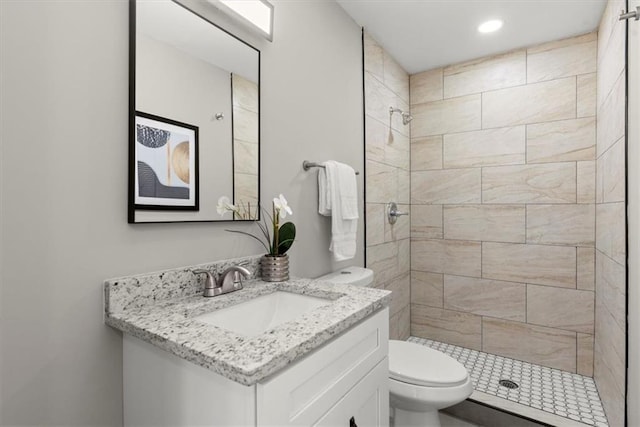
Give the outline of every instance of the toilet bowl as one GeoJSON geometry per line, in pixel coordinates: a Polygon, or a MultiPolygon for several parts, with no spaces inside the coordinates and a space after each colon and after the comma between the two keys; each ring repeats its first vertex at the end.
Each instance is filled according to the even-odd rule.
{"type": "MultiPolygon", "coordinates": [[[[393,423],[397,427],[411,426],[432,427],[440,427],[438,411],[463,401],[473,393],[473,385],[467,370],[463,365],[444,353],[415,343],[395,340],[389,340],[389,380],[390,404],[393,423]]],[[[324,276],[317,279],[335,283],[368,286],[373,283],[373,270],[357,267],[350,267],[324,276]]]]}
{"type": "Polygon", "coordinates": [[[395,426],[407,426],[436,427],[440,426],[438,411],[461,402],[471,395],[473,391],[473,385],[465,367],[454,359],[439,351],[415,343],[393,340],[389,340],[389,376],[390,404],[395,426]]]}

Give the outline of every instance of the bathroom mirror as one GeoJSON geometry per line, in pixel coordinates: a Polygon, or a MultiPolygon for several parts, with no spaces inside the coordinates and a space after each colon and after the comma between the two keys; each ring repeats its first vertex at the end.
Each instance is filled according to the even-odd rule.
{"type": "Polygon", "coordinates": [[[259,135],[260,51],[223,30],[177,1],[165,0],[130,0],[130,46],[129,223],[160,222],[234,221],[259,219],[259,135]],[[218,208],[219,199],[226,196],[240,210],[236,214],[228,210],[221,215],[218,208]]]}

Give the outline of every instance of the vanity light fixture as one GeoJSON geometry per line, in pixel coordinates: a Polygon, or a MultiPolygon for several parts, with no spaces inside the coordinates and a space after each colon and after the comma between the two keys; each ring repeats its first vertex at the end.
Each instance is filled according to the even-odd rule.
{"type": "Polygon", "coordinates": [[[232,17],[249,26],[271,42],[273,38],[273,26],[274,6],[266,0],[208,0],[225,13],[232,17]]]}
{"type": "Polygon", "coordinates": [[[496,20],[490,20],[485,22],[478,26],[478,31],[481,33],[489,33],[494,32],[500,29],[503,25],[503,21],[498,19],[494,19],[496,20]]]}

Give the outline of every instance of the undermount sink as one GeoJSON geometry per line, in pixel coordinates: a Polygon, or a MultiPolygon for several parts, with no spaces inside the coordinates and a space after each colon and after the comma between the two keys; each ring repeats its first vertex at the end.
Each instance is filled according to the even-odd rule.
{"type": "Polygon", "coordinates": [[[305,295],[281,291],[278,291],[258,297],[236,305],[204,314],[193,318],[196,320],[222,328],[249,337],[259,335],[283,323],[293,320],[314,309],[330,304],[332,300],[305,295]]]}

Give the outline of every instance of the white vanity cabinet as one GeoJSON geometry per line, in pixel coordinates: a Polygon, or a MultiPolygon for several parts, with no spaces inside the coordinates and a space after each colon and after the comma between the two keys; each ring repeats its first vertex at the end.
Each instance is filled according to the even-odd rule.
{"type": "Polygon", "coordinates": [[[388,308],[384,308],[272,375],[254,385],[245,386],[125,334],[124,347],[124,426],[218,426],[222,425],[247,426],[251,425],[278,426],[387,426],[389,419],[388,375],[388,308]]]}

